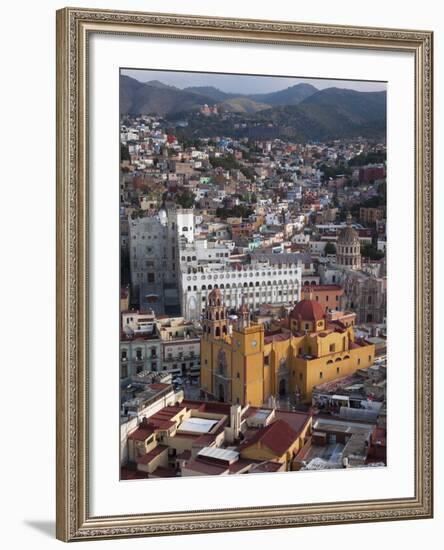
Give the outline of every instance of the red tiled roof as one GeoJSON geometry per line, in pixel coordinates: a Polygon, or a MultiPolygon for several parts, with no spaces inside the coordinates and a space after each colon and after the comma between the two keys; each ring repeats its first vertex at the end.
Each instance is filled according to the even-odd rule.
{"type": "Polygon", "coordinates": [[[186,406],[189,409],[193,409],[198,410],[201,412],[209,412],[218,414],[229,415],[230,413],[230,403],[225,403],[210,401],[190,400],[186,400],[182,401],[182,405],[186,406]]]}
{"type": "Polygon", "coordinates": [[[186,469],[188,469],[200,473],[204,475],[220,475],[226,472],[228,469],[227,465],[221,465],[207,462],[201,459],[195,459],[186,464],[186,469]]]}
{"type": "Polygon", "coordinates": [[[159,465],[150,475],[149,473],[149,477],[176,477],[176,471],[172,468],[167,468],[160,466],[159,465]]]}
{"type": "Polygon", "coordinates": [[[271,450],[278,455],[282,455],[295,441],[298,437],[298,435],[289,425],[285,420],[277,419],[266,427],[256,430],[252,437],[248,439],[241,445],[241,449],[247,448],[259,442],[271,450]]]}
{"type": "Polygon", "coordinates": [[[145,479],[147,478],[147,474],[146,472],[142,472],[138,470],[133,470],[123,467],[121,468],[120,479],[123,480],[141,479],[145,479]]]}
{"type": "Polygon", "coordinates": [[[290,332],[285,332],[287,333],[281,333],[273,335],[267,336],[264,339],[264,343],[267,344],[271,343],[274,341],[279,342],[288,340],[290,337],[290,332]]]}
{"type": "Polygon", "coordinates": [[[176,458],[180,460],[189,460],[191,457],[191,451],[189,450],[185,450],[180,453],[176,455],[176,458]]]}
{"type": "Polygon", "coordinates": [[[137,428],[137,429],[128,436],[128,439],[140,441],[144,441],[146,439],[155,432],[152,428],[145,425],[145,426],[137,428]]]}
{"type": "Polygon", "coordinates": [[[382,427],[376,427],[372,433],[371,436],[371,444],[374,445],[382,446],[386,446],[386,429],[382,427]]]}
{"type": "Polygon", "coordinates": [[[152,426],[154,430],[167,430],[172,427],[176,424],[174,421],[156,419],[155,421],[149,424],[150,425],[152,426]]]}
{"type": "Polygon", "coordinates": [[[154,429],[167,429],[175,425],[175,422],[170,419],[175,416],[182,411],[186,410],[185,406],[180,405],[178,406],[168,406],[161,409],[151,416],[144,420],[145,425],[154,429]]]}
{"type": "Polygon", "coordinates": [[[305,299],[298,302],[291,312],[289,317],[296,319],[306,321],[316,321],[324,319],[325,313],[323,308],[320,303],[313,300],[307,300],[305,299]]]}
{"type": "Polygon", "coordinates": [[[244,469],[252,465],[252,464],[256,464],[256,462],[251,460],[239,458],[238,460],[229,465],[229,470],[230,474],[235,474],[244,469]]]}
{"type": "Polygon", "coordinates": [[[311,414],[303,412],[297,411],[293,411],[275,410],[275,418],[278,420],[283,420],[297,433],[298,437],[302,431],[311,417],[311,414]]]}

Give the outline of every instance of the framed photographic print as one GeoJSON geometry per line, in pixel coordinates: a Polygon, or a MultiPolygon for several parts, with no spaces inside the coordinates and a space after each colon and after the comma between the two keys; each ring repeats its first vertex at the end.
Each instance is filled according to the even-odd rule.
{"type": "Polygon", "coordinates": [[[427,31],[368,28],[65,8],[57,12],[57,320],[57,537],[62,540],[177,534],[432,517],[432,476],[432,33],[427,31]]]}

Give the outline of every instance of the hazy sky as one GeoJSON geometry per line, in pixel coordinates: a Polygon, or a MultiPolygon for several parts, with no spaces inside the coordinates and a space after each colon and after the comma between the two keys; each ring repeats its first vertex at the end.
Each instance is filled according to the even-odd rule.
{"type": "Polygon", "coordinates": [[[143,82],[151,80],[158,80],[166,84],[182,88],[190,86],[213,86],[225,92],[240,93],[264,93],[277,91],[302,82],[311,84],[319,89],[331,87],[347,88],[362,91],[377,91],[386,90],[386,82],[343,80],[265,76],[240,75],[208,73],[195,73],[172,71],[122,69],[122,73],[143,82]]]}

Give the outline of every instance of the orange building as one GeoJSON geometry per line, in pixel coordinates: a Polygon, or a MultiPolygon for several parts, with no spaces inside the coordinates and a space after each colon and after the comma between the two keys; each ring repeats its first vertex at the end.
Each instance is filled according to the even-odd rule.
{"type": "Polygon", "coordinates": [[[343,288],[338,285],[318,285],[314,286],[302,287],[302,298],[309,300],[313,300],[319,303],[324,311],[329,309],[338,310],[341,306],[341,297],[343,296],[344,292],[343,288]]]}

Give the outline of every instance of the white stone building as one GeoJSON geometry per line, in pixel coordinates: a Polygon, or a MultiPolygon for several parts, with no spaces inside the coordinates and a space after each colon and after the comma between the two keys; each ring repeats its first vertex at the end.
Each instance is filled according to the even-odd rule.
{"type": "Polygon", "coordinates": [[[292,303],[300,299],[301,285],[301,269],[288,254],[279,255],[275,254],[264,260],[253,260],[247,264],[212,264],[202,265],[195,268],[191,267],[181,273],[182,285],[181,304],[183,315],[187,320],[200,320],[209,293],[215,288],[220,288],[224,302],[228,309],[238,309],[244,300],[252,310],[257,310],[262,303],[283,304],[292,303]],[[285,262],[284,256],[289,256],[285,262]]]}
{"type": "Polygon", "coordinates": [[[149,335],[140,335],[134,338],[124,337],[120,342],[120,378],[124,379],[135,376],[143,372],[158,372],[161,367],[161,342],[156,333],[149,335]]]}

